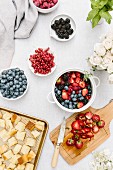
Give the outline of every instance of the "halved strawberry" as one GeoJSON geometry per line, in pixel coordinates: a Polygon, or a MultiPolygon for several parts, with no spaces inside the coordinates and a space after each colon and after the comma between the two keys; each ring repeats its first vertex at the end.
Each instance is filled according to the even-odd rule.
{"type": "Polygon", "coordinates": [[[80,81],[79,84],[79,85],[81,88],[85,88],[85,82],[84,81],[80,81]]]}
{"type": "Polygon", "coordinates": [[[84,106],[83,102],[78,102],[77,107],[78,109],[83,107],[84,106]]]}
{"type": "Polygon", "coordinates": [[[91,119],[93,115],[93,113],[91,112],[86,112],[85,115],[87,119],[91,119]]]}
{"type": "Polygon", "coordinates": [[[86,134],[82,134],[81,137],[83,139],[87,139],[87,135],[86,134]]]}
{"type": "Polygon", "coordinates": [[[88,138],[90,138],[94,137],[94,134],[92,132],[88,132],[87,135],[88,138]]]}
{"type": "Polygon", "coordinates": [[[75,77],[76,79],[76,77],[75,73],[72,73],[71,77],[74,79],[75,77]]]}
{"type": "Polygon", "coordinates": [[[87,127],[92,128],[93,128],[93,124],[89,123],[91,124],[87,124],[87,127]]]}
{"type": "Polygon", "coordinates": [[[74,79],[71,77],[69,81],[69,83],[73,84],[74,83],[74,79]]]}
{"type": "Polygon", "coordinates": [[[92,119],[88,119],[84,122],[86,122],[86,125],[94,123],[93,122],[93,120],[92,119]]]}
{"type": "Polygon", "coordinates": [[[84,129],[81,129],[81,131],[84,135],[86,133],[84,129]]]}
{"type": "Polygon", "coordinates": [[[87,127],[84,128],[85,132],[85,133],[90,132],[91,132],[91,128],[87,127]]]}
{"type": "Polygon", "coordinates": [[[80,139],[80,134],[76,133],[77,134],[73,134],[75,135],[71,138],[74,140],[75,140],[75,141],[80,139]]]}
{"type": "Polygon", "coordinates": [[[67,139],[66,143],[68,146],[72,146],[76,143],[75,142],[73,139],[69,138],[70,139],[67,139]]]}
{"type": "Polygon", "coordinates": [[[83,142],[80,140],[76,141],[75,140],[75,145],[77,149],[81,149],[83,146],[83,142]]]}
{"type": "Polygon", "coordinates": [[[58,78],[56,82],[57,84],[61,84],[62,80],[61,76],[60,78],[58,78]]]}
{"type": "Polygon", "coordinates": [[[99,128],[103,128],[105,126],[105,122],[102,120],[100,120],[97,124],[99,128]]]}
{"type": "Polygon", "coordinates": [[[80,78],[78,76],[75,80],[76,83],[79,83],[80,82],[80,78]]]}
{"type": "Polygon", "coordinates": [[[100,120],[100,116],[95,114],[92,116],[92,120],[95,122],[99,122],[100,120]]]}
{"type": "Polygon", "coordinates": [[[71,124],[72,128],[72,129],[76,130],[80,130],[81,128],[78,120],[75,121],[71,124]]]}
{"type": "Polygon", "coordinates": [[[67,90],[63,90],[62,93],[62,99],[67,100],[68,100],[69,97],[67,92],[65,91],[67,90]]]}
{"type": "Polygon", "coordinates": [[[89,95],[85,97],[87,98],[85,99],[90,100],[91,96],[89,95]]]}
{"type": "Polygon", "coordinates": [[[78,121],[81,127],[82,125],[82,127],[85,126],[84,121],[80,120],[78,120],[78,121]]]}
{"type": "Polygon", "coordinates": [[[76,72],[76,76],[80,78],[81,74],[78,72],[76,72]]]}
{"type": "Polygon", "coordinates": [[[92,129],[94,133],[97,133],[99,130],[98,126],[96,125],[92,127],[94,128],[92,129]]]}
{"type": "Polygon", "coordinates": [[[88,89],[84,88],[82,91],[82,95],[85,96],[88,94],[88,89]]]}
{"type": "Polygon", "coordinates": [[[71,132],[71,133],[76,134],[77,133],[78,134],[82,134],[82,131],[80,130],[76,130],[72,129],[71,132]]]}

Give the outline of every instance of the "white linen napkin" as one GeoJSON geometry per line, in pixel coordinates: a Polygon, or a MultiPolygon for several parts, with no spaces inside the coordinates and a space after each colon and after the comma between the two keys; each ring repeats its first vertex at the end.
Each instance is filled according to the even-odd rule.
{"type": "Polygon", "coordinates": [[[10,66],[14,52],[14,38],[28,38],[36,22],[38,17],[38,13],[36,8],[34,4],[33,5],[33,0],[0,0],[0,70],[6,68],[10,66]]]}

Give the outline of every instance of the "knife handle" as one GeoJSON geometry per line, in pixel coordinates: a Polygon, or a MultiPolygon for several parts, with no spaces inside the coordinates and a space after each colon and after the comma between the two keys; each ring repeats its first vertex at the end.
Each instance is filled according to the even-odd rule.
{"type": "Polygon", "coordinates": [[[54,168],[55,168],[57,164],[58,160],[59,153],[60,147],[60,145],[56,145],[53,156],[51,165],[53,169],[54,168]]]}

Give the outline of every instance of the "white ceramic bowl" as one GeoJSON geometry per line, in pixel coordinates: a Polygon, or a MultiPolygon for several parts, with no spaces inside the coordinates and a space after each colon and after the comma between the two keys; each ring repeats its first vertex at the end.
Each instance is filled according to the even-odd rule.
{"type": "MultiPolygon", "coordinates": [[[[24,73],[27,79],[27,87],[23,94],[20,96],[16,98],[8,98],[2,96],[4,95],[2,95],[0,91],[0,97],[4,99],[9,101],[13,101],[17,100],[21,98],[27,93],[29,84],[28,83],[28,79],[25,73],[25,70],[24,73]]],[[[18,68],[19,67],[15,67],[13,68],[8,68],[0,71],[0,76],[2,72],[10,69],[18,68]]],[[[22,70],[22,69],[21,68],[21,70],[22,70]]]]}
{"type": "MultiPolygon", "coordinates": [[[[34,67],[33,69],[31,61],[29,60],[30,56],[28,59],[28,64],[29,68],[33,74],[37,76],[44,77],[51,75],[55,70],[57,65],[57,61],[56,57],[52,51],[50,50],[48,51],[54,55],[54,59],[55,65],[51,70],[51,72],[47,74],[44,74],[34,73],[34,67]]],[[[39,48],[35,48],[35,49],[31,51],[30,55],[34,54],[36,49],[37,49],[39,48]]],[[[45,49],[44,47],[43,49],[45,49]]]]}
{"type": "Polygon", "coordinates": [[[54,91],[56,82],[59,77],[63,74],[70,71],[75,71],[85,74],[85,72],[81,70],[77,69],[69,69],[67,70],[66,70],[57,75],[57,76],[54,81],[53,84],[52,88],[52,92],[49,93],[47,97],[48,101],[51,103],[56,103],[62,110],[73,113],[76,112],[80,112],[85,110],[89,107],[91,106],[95,99],[96,95],[96,88],[100,85],[100,81],[98,77],[93,76],[89,77],[91,83],[92,89],[92,94],[91,98],[88,103],[81,108],[79,109],[69,109],[61,105],[56,98],[55,93],[54,91]],[[50,99],[50,95],[52,95],[52,96],[54,100],[55,101],[51,101],[50,99]],[[94,80],[95,79],[97,79],[98,82],[96,86],[96,84],[94,80]]]}
{"type": "Polygon", "coordinates": [[[50,24],[50,36],[58,41],[65,42],[71,40],[73,37],[74,39],[74,37],[76,33],[76,25],[74,20],[69,16],[65,14],[61,14],[59,15],[58,15],[54,18],[52,20],[50,24]],[[71,19],[70,20],[71,27],[74,31],[72,35],[69,36],[69,39],[63,39],[59,38],[55,31],[51,28],[51,25],[54,24],[55,20],[59,20],[61,18],[66,19],[67,18],[71,19]]]}
{"type": "Polygon", "coordinates": [[[46,14],[47,13],[49,13],[53,11],[57,8],[59,4],[59,0],[58,1],[53,7],[47,9],[43,9],[36,6],[38,12],[46,14]]]}

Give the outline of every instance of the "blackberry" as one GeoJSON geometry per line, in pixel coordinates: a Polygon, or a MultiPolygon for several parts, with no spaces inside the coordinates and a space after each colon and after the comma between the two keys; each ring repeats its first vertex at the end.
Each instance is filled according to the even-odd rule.
{"type": "Polygon", "coordinates": [[[68,75],[66,74],[65,73],[62,77],[64,81],[68,81],[68,75]]]}
{"type": "Polygon", "coordinates": [[[85,100],[83,101],[85,105],[89,102],[88,101],[87,99],[83,99],[85,100]]]}
{"type": "Polygon", "coordinates": [[[65,86],[69,86],[69,82],[65,82],[65,86]]]}
{"type": "Polygon", "coordinates": [[[58,88],[59,90],[63,90],[64,89],[64,85],[59,85],[58,88]]]}
{"type": "Polygon", "coordinates": [[[70,23],[70,19],[68,18],[66,18],[65,22],[68,23],[70,23]]]}

